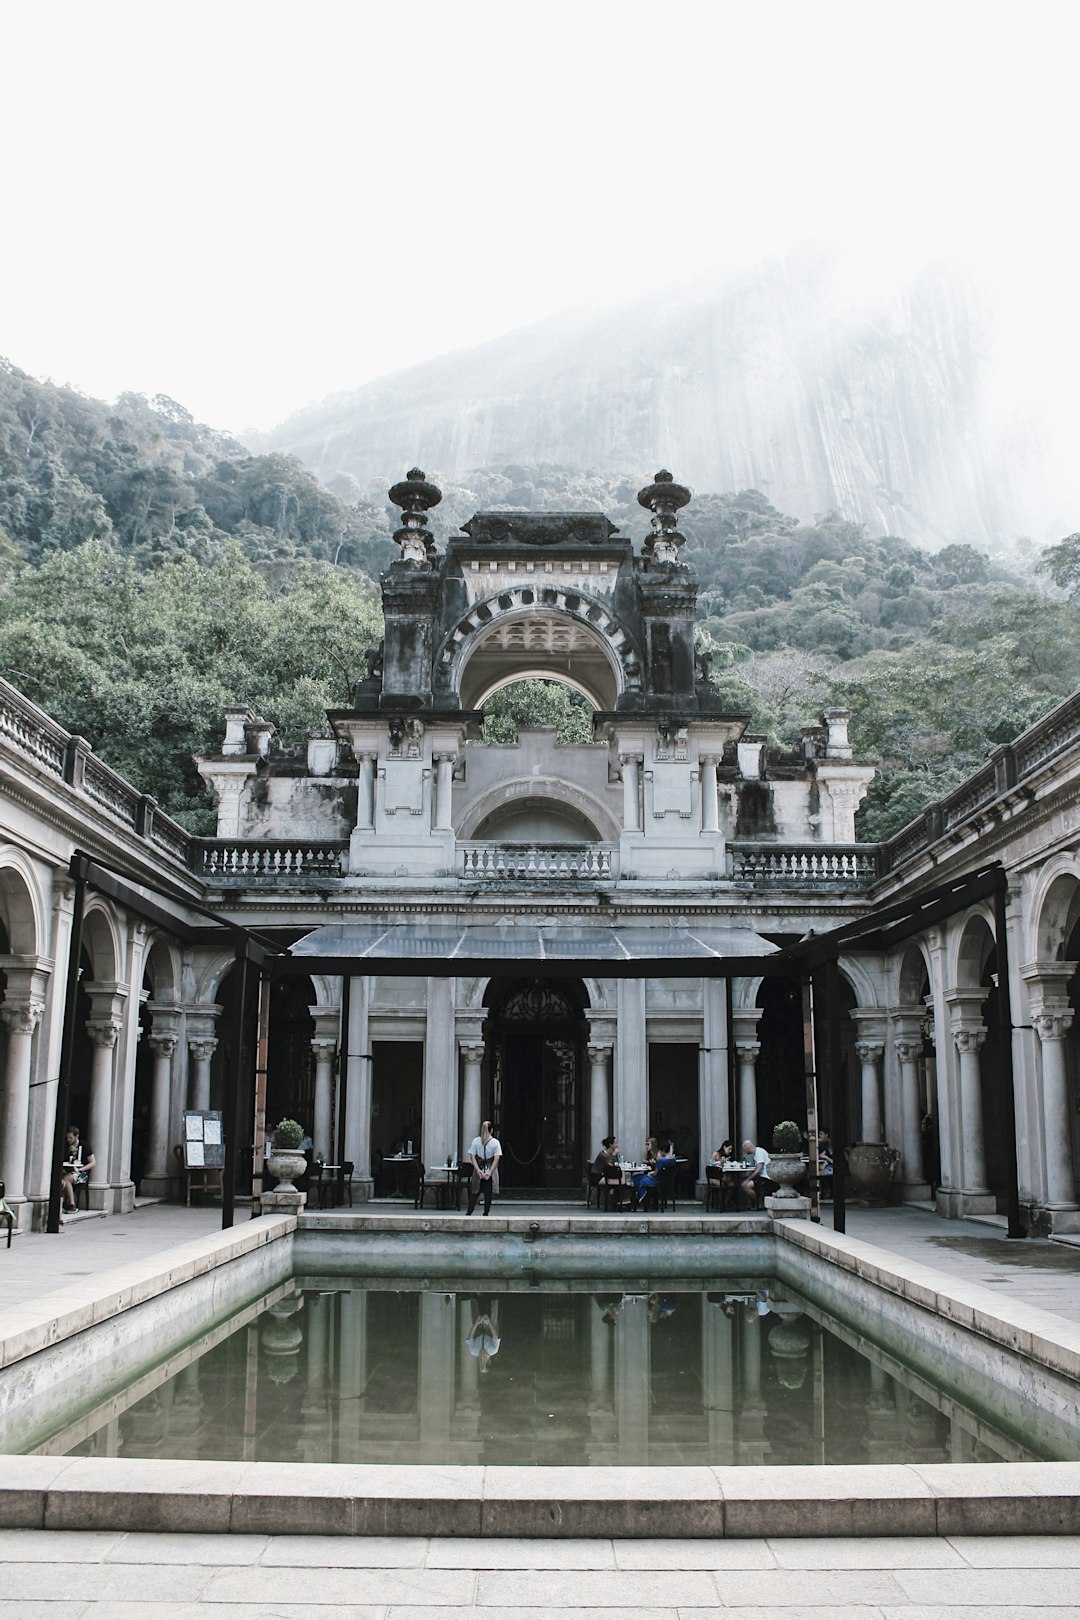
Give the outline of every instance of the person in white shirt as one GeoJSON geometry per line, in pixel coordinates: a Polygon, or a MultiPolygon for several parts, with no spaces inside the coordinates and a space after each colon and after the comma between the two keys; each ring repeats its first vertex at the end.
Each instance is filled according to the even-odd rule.
{"type": "Polygon", "coordinates": [[[498,1191],[498,1164],[502,1153],[500,1141],[492,1135],[491,1121],[483,1121],[480,1133],[470,1144],[469,1155],[474,1174],[470,1187],[467,1214],[471,1215],[482,1193],[484,1201],[483,1215],[487,1216],[490,1212],[492,1193],[498,1191]]]}
{"type": "Polygon", "coordinates": [[[743,1142],[743,1155],[745,1160],[753,1160],[753,1168],[741,1185],[742,1190],[750,1201],[752,1206],[756,1206],[758,1191],[764,1192],[764,1185],[769,1182],[768,1172],[769,1158],[768,1152],[763,1147],[756,1145],[749,1139],[743,1142]]]}

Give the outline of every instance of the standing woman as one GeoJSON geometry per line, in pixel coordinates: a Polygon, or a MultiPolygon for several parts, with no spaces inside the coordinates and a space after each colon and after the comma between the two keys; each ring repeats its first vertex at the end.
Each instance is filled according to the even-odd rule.
{"type": "Polygon", "coordinates": [[[491,1121],[483,1121],[480,1133],[471,1143],[469,1153],[474,1172],[470,1190],[467,1214],[471,1215],[482,1192],[484,1201],[483,1215],[487,1216],[490,1212],[492,1193],[498,1191],[498,1164],[502,1153],[500,1141],[492,1135],[491,1121]]]}

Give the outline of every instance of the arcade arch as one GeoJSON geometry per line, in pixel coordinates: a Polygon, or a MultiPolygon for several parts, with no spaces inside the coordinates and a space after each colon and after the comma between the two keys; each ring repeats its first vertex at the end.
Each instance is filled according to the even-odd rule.
{"type": "Polygon", "coordinates": [[[520,678],[557,678],[579,691],[598,711],[613,711],[622,692],[640,686],[640,657],[615,618],[602,603],[577,591],[556,586],[528,585],[514,587],[477,603],[449,634],[440,657],[451,687],[459,691],[463,709],[478,709],[498,689],[520,678]]]}

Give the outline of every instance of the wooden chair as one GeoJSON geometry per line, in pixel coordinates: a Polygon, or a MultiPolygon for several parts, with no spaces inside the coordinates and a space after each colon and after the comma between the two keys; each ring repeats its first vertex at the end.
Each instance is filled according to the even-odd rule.
{"type": "Polygon", "coordinates": [[[5,1198],[6,1187],[4,1183],[0,1181],[0,1218],[7,1223],[7,1238],[6,1247],[10,1249],[12,1242],[12,1238],[15,1220],[13,1211],[7,1206],[5,1198]]]}
{"type": "Polygon", "coordinates": [[[725,1206],[725,1193],[723,1173],[718,1165],[708,1165],[705,1170],[706,1180],[706,1192],[705,1205],[706,1211],[715,1210],[722,1213],[725,1206]]]}
{"type": "Polygon", "coordinates": [[[354,1161],[343,1161],[340,1179],[341,1203],[347,1202],[350,1208],[352,1207],[352,1186],[354,1171],[354,1161]]]}

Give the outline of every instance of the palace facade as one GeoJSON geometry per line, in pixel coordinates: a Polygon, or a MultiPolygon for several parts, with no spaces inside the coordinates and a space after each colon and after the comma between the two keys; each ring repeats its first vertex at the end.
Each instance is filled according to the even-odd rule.
{"type": "Polygon", "coordinates": [[[22,1225],[44,1220],[53,1183],[58,1099],[94,1149],[90,1207],[126,1212],[136,1194],[176,1196],[183,1110],[223,1107],[236,1191],[250,1191],[268,1122],[297,1116],[330,1162],[352,1162],[360,1195],[371,1195],[380,1161],[409,1139],[429,1165],[462,1154],[484,1116],[497,1122],[507,1188],[581,1190],[585,1168],[610,1130],[635,1153],[648,1133],[676,1141],[696,1173],[723,1137],[765,1139],[778,1119],[806,1120],[803,987],[835,963],[821,1035],[820,1114],[836,1142],[889,1142],[898,1152],[892,1195],[957,1215],[1015,1206],[1028,1231],[1079,1231],[1080,694],[1070,698],[884,846],[856,843],[853,817],[875,767],[853,756],[844,712],[827,711],[793,749],[775,750],[724,707],[693,642],[697,579],[682,561],[678,514],[690,494],[663,472],[640,494],[652,528],[639,545],[597,514],[479,513],[439,550],[428,526],[440,492],[416,469],[394,488],[401,556],[382,577],[386,634],[348,708],[329,713],[326,733],[298,749],[277,747],[273,726],[241,703],[226,712],[220,752],[198,762],[218,804],[216,837],[194,839],[13,688],[0,682],[1,1180],[22,1225]],[[483,705],[495,691],[526,676],[563,681],[592,707],[592,742],[562,746],[549,728],[524,729],[513,746],[484,742],[483,705]]]}

